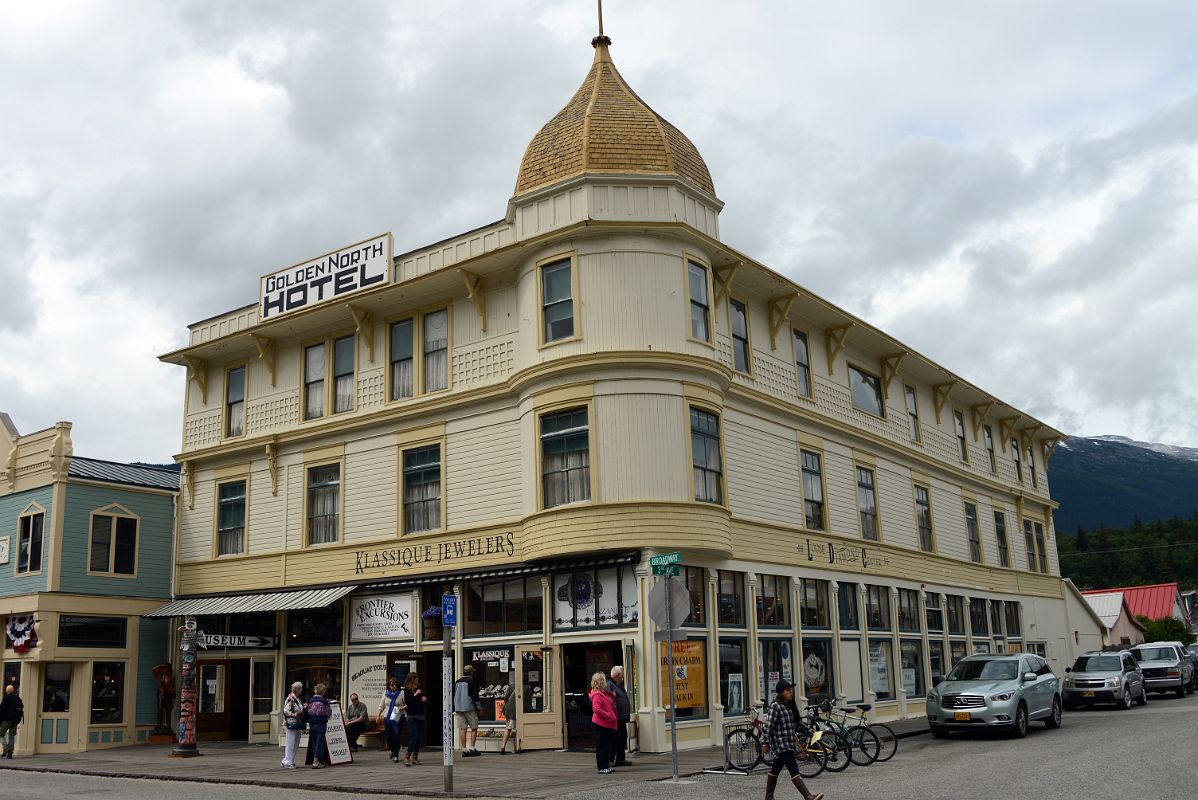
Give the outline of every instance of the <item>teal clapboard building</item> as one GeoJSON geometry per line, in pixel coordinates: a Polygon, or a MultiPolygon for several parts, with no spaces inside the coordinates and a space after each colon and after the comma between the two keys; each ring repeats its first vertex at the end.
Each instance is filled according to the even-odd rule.
{"type": "Polygon", "coordinates": [[[159,684],[152,668],[169,661],[170,632],[165,622],[141,617],[170,598],[178,473],[171,469],[74,457],[70,422],[22,436],[8,415],[0,412],[0,620],[6,628],[0,662],[4,685],[16,685],[25,705],[25,723],[18,732],[16,755],[66,753],[146,742],[159,721],[159,684]]]}

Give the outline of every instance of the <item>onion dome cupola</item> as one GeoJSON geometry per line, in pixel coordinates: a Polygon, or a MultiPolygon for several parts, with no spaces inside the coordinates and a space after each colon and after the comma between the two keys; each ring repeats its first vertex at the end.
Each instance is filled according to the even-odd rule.
{"type": "Polygon", "coordinates": [[[693,143],[680,131],[650,108],[628,85],[617,70],[609,54],[610,38],[600,35],[591,40],[596,52],[593,64],[582,84],[570,100],[531,140],[522,159],[515,189],[517,197],[564,179],[587,173],[678,176],[714,198],[714,186],[706,164],[693,143]]]}

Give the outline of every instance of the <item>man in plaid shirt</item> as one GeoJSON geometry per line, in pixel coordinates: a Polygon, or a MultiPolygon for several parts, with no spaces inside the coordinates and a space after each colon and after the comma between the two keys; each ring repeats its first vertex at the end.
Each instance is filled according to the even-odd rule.
{"type": "Polygon", "coordinates": [[[824,793],[813,795],[806,786],[802,778],[798,773],[798,766],[795,757],[795,746],[797,732],[794,699],[794,686],[783,678],[776,684],[776,698],[769,708],[763,731],[774,759],[771,769],[767,776],[766,795],[765,800],[775,800],[774,793],[782,767],[786,767],[793,783],[805,800],[824,800],[824,793]]]}

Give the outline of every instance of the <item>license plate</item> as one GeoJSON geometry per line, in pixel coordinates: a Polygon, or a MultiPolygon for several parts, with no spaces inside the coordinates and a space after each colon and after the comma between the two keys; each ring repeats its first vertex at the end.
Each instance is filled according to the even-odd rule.
{"type": "Polygon", "coordinates": [[[959,711],[954,713],[954,721],[963,722],[969,722],[971,719],[971,714],[968,712],[961,712],[959,711]]]}
{"type": "Polygon", "coordinates": [[[1084,691],[1081,693],[1083,697],[1094,697],[1095,693],[1092,691],[1084,691]]]}

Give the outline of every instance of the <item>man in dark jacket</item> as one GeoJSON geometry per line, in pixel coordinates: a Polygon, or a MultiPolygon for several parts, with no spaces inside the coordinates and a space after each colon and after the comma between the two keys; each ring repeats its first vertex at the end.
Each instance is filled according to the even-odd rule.
{"type": "Polygon", "coordinates": [[[3,744],[3,750],[0,757],[12,759],[14,750],[16,730],[23,721],[23,704],[13,685],[9,685],[5,687],[3,699],[0,703],[0,740],[3,744]]]}
{"type": "Polygon", "coordinates": [[[616,665],[612,667],[607,687],[608,691],[614,692],[617,717],[616,751],[612,766],[625,767],[633,765],[626,759],[627,743],[627,726],[631,718],[631,702],[624,685],[624,667],[616,665]]]}

